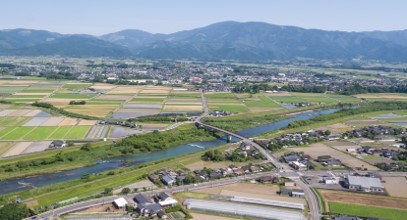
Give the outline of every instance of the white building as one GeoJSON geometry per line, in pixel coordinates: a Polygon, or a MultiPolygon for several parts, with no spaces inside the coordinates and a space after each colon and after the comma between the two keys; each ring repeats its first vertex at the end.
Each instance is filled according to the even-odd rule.
{"type": "Polygon", "coordinates": [[[358,176],[354,176],[348,175],[345,179],[345,181],[348,186],[350,190],[360,191],[367,192],[384,192],[384,188],[379,178],[370,177],[358,176]]]}

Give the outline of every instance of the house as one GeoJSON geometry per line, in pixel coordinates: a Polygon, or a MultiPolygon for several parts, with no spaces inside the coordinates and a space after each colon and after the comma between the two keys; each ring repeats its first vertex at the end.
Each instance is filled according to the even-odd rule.
{"type": "Polygon", "coordinates": [[[158,202],[162,207],[175,206],[178,202],[174,199],[168,194],[164,192],[161,192],[157,197],[158,202]]]}
{"type": "Polygon", "coordinates": [[[136,211],[142,216],[154,216],[158,214],[158,212],[162,210],[161,206],[159,204],[155,203],[138,203],[137,206],[136,211]]]}
{"type": "Polygon", "coordinates": [[[348,175],[345,179],[345,185],[351,190],[367,192],[380,192],[378,193],[384,192],[384,188],[379,178],[371,177],[360,176],[356,176],[348,175]]]}
{"type": "Polygon", "coordinates": [[[123,208],[129,203],[122,197],[120,198],[119,198],[113,201],[113,205],[117,208],[123,208]]]}
{"type": "Polygon", "coordinates": [[[245,174],[245,171],[241,168],[237,168],[233,169],[234,174],[237,175],[241,175],[245,174]]]}
{"type": "Polygon", "coordinates": [[[283,156],[282,158],[285,163],[295,162],[300,160],[301,158],[300,159],[299,155],[295,154],[290,154],[286,156],[283,156]]]}
{"type": "Polygon", "coordinates": [[[136,203],[140,204],[145,203],[143,204],[150,203],[151,203],[151,201],[145,197],[145,196],[141,194],[137,194],[133,199],[136,203]]]}
{"type": "Polygon", "coordinates": [[[305,195],[304,191],[302,190],[296,189],[292,189],[292,191],[291,196],[294,197],[304,197],[305,195]]]}
{"type": "Polygon", "coordinates": [[[54,141],[48,146],[51,148],[61,148],[66,147],[66,142],[64,141],[54,141]]]}
{"type": "Polygon", "coordinates": [[[158,182],[160,178],[159,177],[159,176],[155,174],[150,174],[152,175],[148,175],[148,179],[152,182],[154,183],[158,182]]]}
{"type": "Polygon", "coordinates": [[[166,185],[172,185],[175,181],[175,180],[172,176],[168,175],[165,175],[161,177],[161,181],[166,185]]]}
{"type": "Polygon", "coordinates": [[[277,192],[281,195],[286,195],[291,196],[292,192],[292,189],[281,188],[279,192],[277,192]]]}
{"type": "Polygon", "coordinates": [[[258,165],[253,165],[249,167],[250,172],[254,173],[255,172],[260,172],[261,171],[261,167],[258,165]]]}
{"type": "Polygon", "coordinates": [[[322,180],[323,183],[329,185],[335,184],[339,184],[339,178],[335,177],[323,177],[322,180]]]}
{"type": "Polygon", "coordinates": [[[295,182],[287,181],[284,183],[284,186],[293,187],[296,185],[295,182]]]}
{"type": "Polygon", "coordinates": [[[340,160],[333,158],[330,159],[325,161],[321,163],[322,165],[327,166],[331,166],[335,167],[343,165],[342,164],[340,160]]]}
{"type": "Polygon", "coordinates": [[[223,176],[221,172],[213,172],[209,174],[209,178],[211,179],[215,179],[220,178],[223,176]]]}
{"type": "Polygon", "coordinates": [[[263,183],[277,183],[279,182],[279,178],[275,176],[261,176],[263,177],[259,177],[257,180],[258,182],[263,183]]]}

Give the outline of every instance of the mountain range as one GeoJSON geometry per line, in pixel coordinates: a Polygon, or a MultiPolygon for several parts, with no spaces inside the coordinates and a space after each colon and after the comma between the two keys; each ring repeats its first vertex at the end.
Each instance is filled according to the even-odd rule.
{"type": "Polygon", "coordinates": [[[126,57],[156,59],[184,59],[217,60],[262,61],[279,60],[289,60],[299,58],[328,59],[340,59],[347,60],[358,58],[396,62],[407,62],[407,30],[393,31],[352,32],[336,31],[329,31],[314,29],[307,29],[291,26],[282,26],[259,22],[247,22],[243,23],[230,21],[217,23],[205,27],[168,34],[154,34],[139,30],[125,30],[100,36],[84,35],[78,34],[70,35],[38,30],[20,29],[0,30],[0,55],[33,56],[45,56],[54,55],[78,57],[126,57]]]}

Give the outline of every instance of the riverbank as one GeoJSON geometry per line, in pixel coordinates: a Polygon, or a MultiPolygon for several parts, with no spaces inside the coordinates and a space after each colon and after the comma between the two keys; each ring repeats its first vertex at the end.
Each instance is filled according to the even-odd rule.
{"type": "Polygon", "coordinates": [[[162,132],[155,132],[146,134],[127,137],[115,144],[102,142],[102,143],[91,145],[85,148],[79,146],[75,147],[45,152],[42,154],[11,158],[0,162],[0,180],[2,181],[11,179],[65,171],[94,165],[99,161],[122,156],[135,156],[142,153],[152,152],[176,146],[182,144],[199,141],[206,141],[216,139],[210,133],[203,129],[197,129],[193,124],[186,124],[174,129],[162,132]]]}

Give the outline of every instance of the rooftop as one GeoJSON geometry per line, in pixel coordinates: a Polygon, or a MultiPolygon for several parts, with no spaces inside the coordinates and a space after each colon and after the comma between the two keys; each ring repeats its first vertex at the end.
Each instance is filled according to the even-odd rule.
{"type": "Polygon", "coordinates": [[[366,177],[360,176],[352,176],[350,175],[347,177],[349,185],[357,185],[366,188],[383,188],[383,187],[379,178],[366,177]]]}

